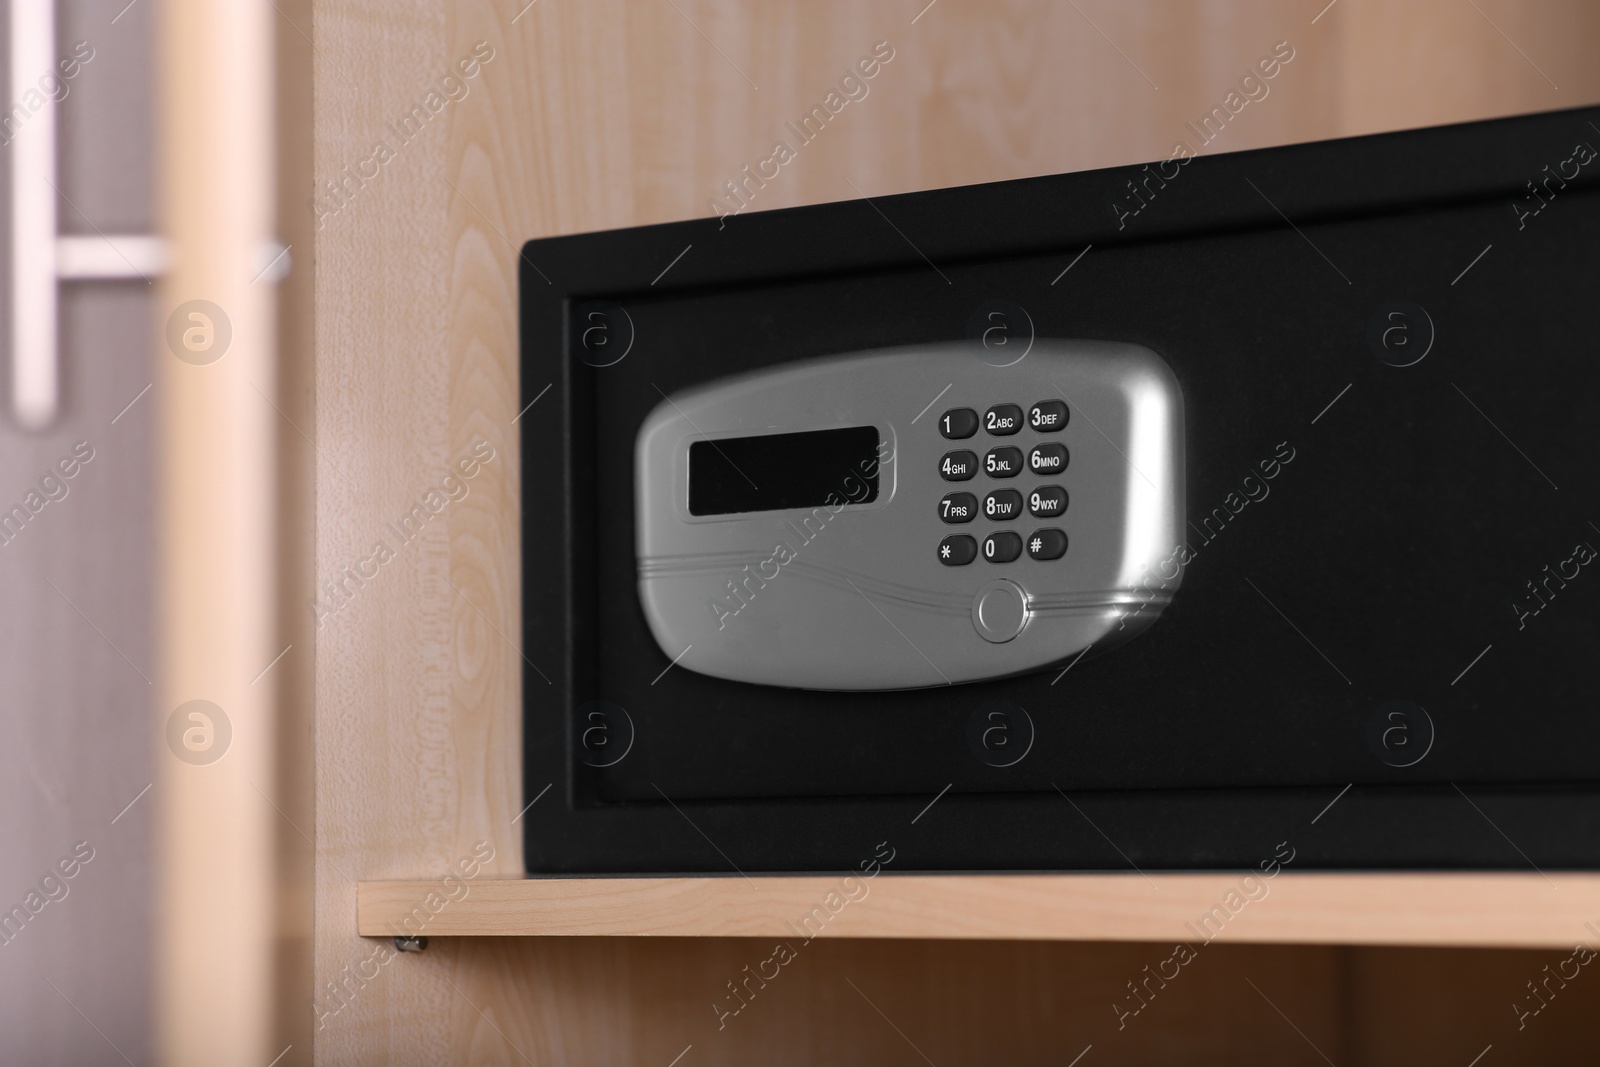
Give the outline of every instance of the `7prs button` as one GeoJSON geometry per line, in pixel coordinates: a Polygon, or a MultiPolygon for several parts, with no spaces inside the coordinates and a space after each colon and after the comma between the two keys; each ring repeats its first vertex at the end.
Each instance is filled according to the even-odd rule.
{"type": "Polygon", "coordinates": [[[939,516],[945,523],[954,524],[971,522],[977,515],[977,501],[973,493],[957,492],[945,496],[940,503],[939,516]]]}

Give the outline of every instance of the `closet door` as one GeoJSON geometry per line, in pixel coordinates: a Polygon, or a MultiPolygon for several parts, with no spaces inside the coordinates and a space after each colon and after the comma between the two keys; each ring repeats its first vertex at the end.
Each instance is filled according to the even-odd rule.
{"type": "Polygon", "coordinates": [[[161,406],[153,383],[152,318],[158,305],[148,246],[124,237],[148,237],[156,228],[154,87],[156,5],[123,0],[13,1],[0,11],[9,46],[0,119],[0,169],[4,174],[3,290],[7,294],[1,363],[7,384],[0,407],[0,813],[0,1060],[36,1064],[145,1063],[152,1056],[151,991],[144,974],[153,949],[151,917],[155,761],[148,716],[157,669],[154,635],[154,439],[161,406]],[[90,275],[56,282],[55,273],[90,275]]]}
{"type": "Polygon", "coordinates": [[[33,1064],[297,1064],[311,1059],[309,931],[311,809],[309,759],[311,465],[309,363],[309,217],[303,209],[310,139],[309,0],[14,0],[0,9],[7,69],[0,104],[0,317],[0,832],[0,1061],[33,1064]],[[279,337],[294,341],[297,360],[279,359],[279,337]]]}

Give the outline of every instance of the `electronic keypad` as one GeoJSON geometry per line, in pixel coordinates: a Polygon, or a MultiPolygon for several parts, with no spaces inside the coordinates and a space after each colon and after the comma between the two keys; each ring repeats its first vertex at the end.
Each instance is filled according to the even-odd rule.
{"type": "Polygon", "coordinates": [[[664,653],[681,667],[731,680],[817,690],[907,689],[1009,676],[1054,665],[1100,642],[1125,639],[1155,620],[1182,578],[1172,561],[1184,522],[1183,402],[1176,378],[1161,357],[1141,346],[1104,341],[1038,340],[1017,363],[995,367],[965,344],[929,345],[819,359],[712,383],[669,396],[645,419],[636,442],[636,540],[640,599],[651,630],[664,653]]]}

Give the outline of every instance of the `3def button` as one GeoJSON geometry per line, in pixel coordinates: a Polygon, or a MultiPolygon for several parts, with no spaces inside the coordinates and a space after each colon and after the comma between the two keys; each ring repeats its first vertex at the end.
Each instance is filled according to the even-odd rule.
{"type": "Polygon", "coordinates": [[[1057,400],[1048,400],[1037,403],[1031,408],[1029,416],[1029,426],[1037,432],[1046,433],[1059,431],[1066,426],[1069,419],[1069,409],[1064,402],[1057,400]]]}

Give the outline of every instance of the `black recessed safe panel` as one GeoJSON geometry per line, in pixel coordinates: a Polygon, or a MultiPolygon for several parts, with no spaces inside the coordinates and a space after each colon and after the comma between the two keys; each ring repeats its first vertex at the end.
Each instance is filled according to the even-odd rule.
{"type": "MultiPolygon", "coordinates": [[[[1588,109],[1434,129],[532,241],[521,253],[521,381],[525,814],[526,863],[532,874],[737,873],[852,870],[888,841],[895,871],[1207,869],[1249,867],[1289,854],[1293,869],[1592,869],[1600,866],[1600,548],[1600,110],[1588,109]],[[1176,375],[1184,397],[1188,545],[1181,588],[1149,631],[1115,648],[1017,678],[897,692],[818,692],[725,681],[678,668],[652,637],[639,601],[634,528],[634,439],[655,405],[681,389],[814,357],[941,341],[1025,347],[1030,338],[1132,342],[1159,353],[1176,375]]],[[[910,382],[903,418],[934,402],[943,382],[910,382]]],[[[914,655],[886,626],[884,655],[914,655]]]]}

